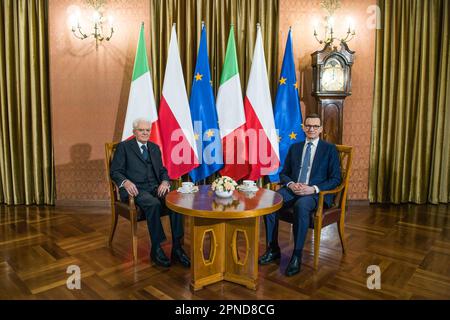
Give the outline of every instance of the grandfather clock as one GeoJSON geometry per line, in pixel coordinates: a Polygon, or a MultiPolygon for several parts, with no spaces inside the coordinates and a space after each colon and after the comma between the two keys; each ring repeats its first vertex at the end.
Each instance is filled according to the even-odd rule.
{"type": "Polygon", "coordinates": [[[342,144],[343,122],[343,111],[344,101],[346,97],[351,95],[351,70],[354,60],[354,52],[350,50],[345,42],[341,42],[339,51],[336,46],[332,48],[328,43],[321,51],[317,51],[312,54],[312,63],[313,77],[312,94],[316,99],[318,107],[318,112],[322,119],[323,125],[322,139],[337,144],[342,144]]]}

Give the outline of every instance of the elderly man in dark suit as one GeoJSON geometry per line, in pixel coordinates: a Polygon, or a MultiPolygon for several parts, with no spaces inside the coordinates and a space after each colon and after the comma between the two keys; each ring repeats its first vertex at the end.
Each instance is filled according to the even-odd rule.
{"type": "MultiPolygon", "coordinates": [[[[339,158],[336,146],[318,138],[323,129],[320,117],[315,113],[305,118],[303,129],[307,138],[305,142],[293,144],[289,149],[280,177],[281,182],[284,186],[278,191],[282,196],[286,207],[294,206],[293,232],[294,236],[294,251],[285,273],[288,277],[294,275],[300,271],[302,252],[311,218],[317,208],[319,192],[333,189],[339,185],[341,180],[341,174],[339,158]]],[[[267,244],[267,251],[259,258],[259,263],[263,265],[279,259],[281,255],[278,243],[278,214],[274,213],[265,217],[267,244]]],[[[331,206],[333,201],[333,195],[326,195],[325,200],[325,206],[331,206]]]]}
{"type": "MultiPolygon", "coordinates": [[[[135,202],[145,214],[152,244],[150,255],[152,261],[158,265],[165,267],[170,267],[170,261],[165,254],[160,245],[166,239],[160,219],[163,198],[170,189],[169,178],[166,168],[163,166],[161,152],[158,145],[148,141],[150,136],[151,128],[151,122],[145,119],[140,118],[133,121],[133,133],[135,138],[119,143],[113,158],[111,165],[110,175],[114,182],[119,186],[120,195],[122,201],[127,201],[129,195],[135,196],[135,202]]],[[[190,260],[182,248],[181,243],[184,234],[183,227],[183,216],[172,212],[170,214],[170,221],[172,233],[172,258],[178,261],[185,267],[190,267],[190,260]]]]}

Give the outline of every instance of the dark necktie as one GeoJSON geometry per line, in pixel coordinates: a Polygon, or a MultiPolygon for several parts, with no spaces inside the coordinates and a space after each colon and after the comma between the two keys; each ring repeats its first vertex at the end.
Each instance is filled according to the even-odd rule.
{"type": "Polygon", "coordinates": [[[147,161],[149,157],[148,150],[146,146],[147,145],[142,145],[141,148],[143,152],[142,153],[143,158],[146,162],[147,161]]]}
{"type": "Polygon", "coordinates": [[[310,167],[311,149],[312,142],[308,142],[303,161],[298,180],[299,183],[306,183],[307,175],[308,172],[310,167]]]}

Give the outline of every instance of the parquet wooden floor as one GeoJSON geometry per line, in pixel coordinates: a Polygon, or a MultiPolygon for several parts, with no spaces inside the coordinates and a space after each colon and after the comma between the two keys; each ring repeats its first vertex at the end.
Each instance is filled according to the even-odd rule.
{"type": "MultiPolygon", "coordinates": [[[[292,253],[292,238],[290,225],[280,221],[280,243],[282,250],[282,263],[259,267],[259,283],[257,291],[253,291],[239,285],[226,282],[217,283],[195,293],[189,290],[190,272],[177,264],[166,270],[149,264],[149,239],[145,223],[139,223],[139,261],[135,266],[132,261],[129,223],[121,217],[112,250],[106,246],[110,225],[109,207],[50,207],[0,206],[0,299],[450,299],[450,207],[446,205],[435,206],[429,205],[376,206],[362,205],[352,205],[348,210],[346,233],[348,248],[346,255],[342,255],[336,227],[330,226],[324,229],[322,234],[319,269],[313,271],[312,232],[311,230],[305,248],[302,270],[298,275],[288,278],[282,275],[292,253]],[[81,269],[81,290],[69,290],[66,286],[67,275],[66,270],[69,265],[78,265],[81,269]],[[381,290],[368,290],[366,283],[368,277],[367,268],[371,264],[381,268],[381,290]]],[[[261,220],[260,254],[264,251],[264,228],[261,220]]],[[[189,235],[187,230],[184,249],[189,253],[189,235]]],[[[168,218],[163,218],[165,231],[169,237],[168,218]]],[[[165,253],[170,254],[170,238],[164,246],[165,253]]]]}

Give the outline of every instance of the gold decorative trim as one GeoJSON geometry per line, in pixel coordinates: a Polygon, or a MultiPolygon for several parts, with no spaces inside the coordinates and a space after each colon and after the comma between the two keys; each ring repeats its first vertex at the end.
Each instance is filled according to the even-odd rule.
{"type": "Polygon", "coordinates": [[[245,266],[247,262],[249,254],[250,249],[248,237],[246,230],[238,228],[234,230],[231,243],[230,245],[232,249],[232,254],[234,262],[238,265],[245,266]],[[246,252],[245,257],[241,263],[238,258],[237,241],[237,236],[238,232],[242,232],[244,235],[246,246],[246,252]]]}
{"type": "Polygon", "coordinates": [[[212,265],[214,262],[216,255],[218,245],[214,231],[214,229],[205,229],[203,233],[201,242],[200,251],[201,256],[204,264],[206,266],[212,265]],[[206,260],[204,256],[204,243],[206,236],[206,235],[209,231],[211,234],[211,242],[210,246],[209,259],[206,260]]]}

